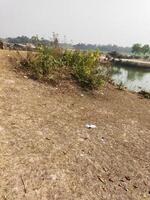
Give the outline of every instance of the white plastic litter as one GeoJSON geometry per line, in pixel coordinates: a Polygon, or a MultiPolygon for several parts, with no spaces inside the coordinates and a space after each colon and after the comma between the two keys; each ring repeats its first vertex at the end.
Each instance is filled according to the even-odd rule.
{"type": "Polygon", "coordinates": [[[86,124],[85,127],[89,129],[95,129],[96,127],[96,125],[90,124],[86,124]]]}

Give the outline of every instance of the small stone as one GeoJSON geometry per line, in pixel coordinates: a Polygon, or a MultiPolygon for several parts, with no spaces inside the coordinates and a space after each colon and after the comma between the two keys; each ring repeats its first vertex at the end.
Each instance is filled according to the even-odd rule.
{"type": "Polygon", "coordinates": [[[134,184],[133,186],[136,190],[138,187],[138,186],[134,184]]]}
{"type": "Polygon", "coordinates": [[[131,180],[129,176],[125,176],[125,179],[129,181],[131,180]]]}
{"type": "Polygon", "coordinates": [[[115,181],[111,178],[107,179],[111,182],[113,182],[115,181]]]}

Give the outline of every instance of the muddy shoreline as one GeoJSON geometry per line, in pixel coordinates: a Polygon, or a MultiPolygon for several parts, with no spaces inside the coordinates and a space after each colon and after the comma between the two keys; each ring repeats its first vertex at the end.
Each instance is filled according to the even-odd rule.
{"type": "Polygon", "coordinates": [[[122,66],[137,67],[142,68],[146,70],[150,70],[150,62],[142,61],[138,60],[126,59],[115,59],[111,62],[113,63],[121,66],[122,64],[122,66]]]}

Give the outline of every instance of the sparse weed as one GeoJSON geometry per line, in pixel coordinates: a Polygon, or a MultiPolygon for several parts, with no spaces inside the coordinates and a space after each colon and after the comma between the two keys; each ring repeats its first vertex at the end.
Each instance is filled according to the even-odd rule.
{"type": "Polygon", "coordinates": [[[147,92],[143,90],[142,90],[138,93],[141,95],[145,98],[150,99],[150,92],[147,92]]]}
{"type": "Polygon", "coordinates": [[[122,81],[118,84],[117,85],[118,89],[120,90],[124,90],[125,88],[123,82],[122,81]]]}

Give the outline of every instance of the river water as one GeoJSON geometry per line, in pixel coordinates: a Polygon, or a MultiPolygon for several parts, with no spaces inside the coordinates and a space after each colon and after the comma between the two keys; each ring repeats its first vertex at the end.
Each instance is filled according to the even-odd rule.
{"type": "Polygon", "coordinates": [[[112,79],[115,83],[120,84],[120,83],[127,87],[129,90],[139,92],[137,91],[144,90],[150,93],[150,69],[145,69],[137,67],[119,66],[113,66],[112,71],[112,79]]]}

